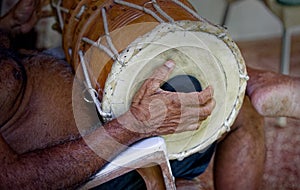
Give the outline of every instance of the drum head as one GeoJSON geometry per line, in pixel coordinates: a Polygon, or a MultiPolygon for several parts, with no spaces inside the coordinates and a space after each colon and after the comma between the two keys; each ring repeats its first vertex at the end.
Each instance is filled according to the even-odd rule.
{"type": "Polygon", "coordinates": [[[210,85],[214,88],[214,97],[216,101],[216,106],[211,116],[201,123],[198,130],[163,136],[167,145],[168,154],[170,159],[180,159],[205,149],[218,139],[223,134],[228,131],[233,123],[242,104],[243,99],[246,86],[246,70],[244,61],[236,45],[228,35],[224,29],[206,22],[194,21],[178,21],[173,24],[167,23],[162,23],[150,32],[140,37],[131,43],[120,55],[119,59],[113,65],[110,73],[106,81],[103,97],[102,107],[105,112],[112,112],[116,118],[126,112],[129,108],[133,97],[144,81],[151,75],[153,70],[168,60],[173,59],[176,63],[176,67],[172,73],[170,78],[180,75],[186,75],[194,77],[199,81],[203,89],[210,85]]]}

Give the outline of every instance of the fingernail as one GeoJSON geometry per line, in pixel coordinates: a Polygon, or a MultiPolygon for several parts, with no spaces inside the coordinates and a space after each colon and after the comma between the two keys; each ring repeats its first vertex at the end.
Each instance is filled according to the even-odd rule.
{"type": "Polygon", "coordinates": [[[174,61],[170,60],[166,62],[165,65],[166,66],[171,69],[172,67],[173,69],[175,65],[174,61]]]}

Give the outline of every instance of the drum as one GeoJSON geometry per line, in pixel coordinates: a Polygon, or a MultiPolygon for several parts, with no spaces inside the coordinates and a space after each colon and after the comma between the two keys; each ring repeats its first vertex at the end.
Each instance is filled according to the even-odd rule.
{"type": "Polygon", "coordinates": [[[126,0],[108,0],[104,1],[83,0],[76,3],[63,3],[58,6],[67,9],[67,13],[61,14],[64,21],[63,35],[64,47],[68,59],[75,69],[82,64],[86,65],[92,87],[98,93],[101,104],[101,112],[105,120],[111,113],[113,117],[117,117],[129,109],[132,98],[142,84],[151,74],[154,69],[169,59],[176,61],[176,67],[170,77],[170,81],[174,79],[181,80],[179,76],[186,76],[197,80],[203,89],[209,85],[213,86],[216,106],[211,116],[201,123],[198,130],[163,136],[166,142],[169,159],[182,159],[197,152],[203,151],[230,129],[237,115],[242,104],[248,76],[243,58],[237,46],[224,28],[209,22],[198,15],[187,1],[171,0],[126,0]]]}

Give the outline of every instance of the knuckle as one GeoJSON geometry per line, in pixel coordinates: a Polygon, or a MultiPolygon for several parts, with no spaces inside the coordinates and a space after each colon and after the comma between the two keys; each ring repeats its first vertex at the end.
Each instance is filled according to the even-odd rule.
{"type": "Polygon", "coordinates": [[[208,92],[210,96],[213,96],[214,92],[214,88],[213,90],[212,86],[208,86],[207,89],[208,92]]]}
{"type": "Polygon", "coordinates": [[[211,114],[211,110],[209,108],[205,107],[202,109],[201,115],[205,116],[209,116],[211,114]]]}
{"type": "Polygon", "coordinates": [[[206,88],[205,90],[199,93],[199,100],[201,104],[204,104],[209,101],[213,99],[213,95],[212,91],[213,92],[212,88],[206,88]]]}
{"type": "Polygon", "coordinates": [[[216,105],[216,103],[215,99],[210,100],[212,101],[211,106],[212,109],[214,109],[216,105]]]}
{"type": "Polygon", "coordinates": [[[202,108],[201,113],[201,115],[206,116],[212,115],[211,114],[213,110],[213,107],[209,105],[206,105],[206,106],[202,108]]]}
{"type": "Polygon", "coordinates": [[[202,91],[204,92],[200,92],[198,98],[200,104],[204,104],[207,100],[207,95],[206,91],[202,91]]]}

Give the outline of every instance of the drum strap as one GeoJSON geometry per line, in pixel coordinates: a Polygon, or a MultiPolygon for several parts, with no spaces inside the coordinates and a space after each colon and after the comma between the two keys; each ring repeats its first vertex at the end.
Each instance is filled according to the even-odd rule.
{"type": "MultiPolygon", "coordinates": [[[[101,13],[102,11],[102,16],[104,27],[105,32],[104,36],[100,37],[97,42],[94,41],[84,36],[81,40],[103,51],[110,57],[115,61],[116,61],[122,65],[124,64],[119,60],[119,54],[113,43],[109,33],[108,24],[106,13],[106,9],[102,7],[101,13]],[[108,47],[102,44],[101,43],[102,38],[105,37],[108,47]]],[[[142,6],[122,0],[114,0],[115,3],[139,10],[144,12],[154,17],[158,22],[162,23],[166,22],[161,18],[154,12],[146,7],[148,4],[152,4],[156,11],[171,23],[175,22],[173,18],[172,18],[164,11],[163,11],[159,5],[156,0],[151,0],[142,6]]],[[[62,12],[67,13],[70,11],[61,6],[62,0],[52,0],[52,6],[56,8],[57,13],[61,30],[63,30],[64,24],[62,14],[62,12]]],[[[197,18],[202,21],[206,21],[205,20],[200,16],[193,10],[181,2],[177,0],[171,0],[175,3],[197,18]]],[[[83,8],[80,12],[84,12],[84,6],[83,8]]]]}
{"type": "Polygon", "coordinates": [[[79,55],[84,77],[85,79],[86,89],[83,91],[86,91],[87,90],[92,98],[92,101],[90,101],[85,98],[83,99],[89,103],[93,102],[95,105],[98,112],[102,117],[104,121],[106,121],[112,118],[112,114],[110,113],[103,112],[102,108],[101,107],[101,103],[98,98],[97,92],[92,86],[88,72],[85,62],[84,55],[82,51],[80,49],[78,53],[79,55]]]}
{"type": "Polygon", "coordinates": [[[83,41],[93,46],[98,48],[103,51],[110,57],[115,61],[116,61],[122,65],[124,64],[119,60],[119,54],[112,41],[109,31],[108,23],[106,15],[106,9],[104,8],[103,7],[101,11],[102,13],[102,17],[104,26],[104,30],[105,32],[104,36],[107,42],[108,46],[109,47],[104,46],[101,42],[103,36],[99,38],[97,42],[94,41],[86,37],[83,37],[82,40],[83,41]]]}
{"type": "MultiPolygon", "coordinates": [[[[106,9],[102,8],[101,10],[105,33],[104,36],[100,37],[97,42],[94,41],[84,36],[81,40],[93,46],[98,48],[106,53],[110,57],[115,61],[123,65],[123,62],[119,60],[119,54],[112,41],[109,31],[108,23],[106,13],[106,9]],[[108,46],[101,44],[102,37],[105,37],[108,46]]],[[[144,12],[154,17],[160,23],[166,22],[161,18],[154,12],[146,7],[148,4],[152,4],[156,11],[172,24],[176,22],[172,19],[165,11],[164,12],[156,1],[157,0],[152,0],[146,3],[142,6],[132,3],[121,0],[114,0],[115,3],[130,7],[144,12]]],[[[79,54],[84,76],[86,83],[86,87],[85,91],[87,90],[92,98],[92,102],[96,105],[97,110],[104,120],[107,120],[112,117],[112,114],[104,112],[101,107],[101,102],[98,100],[97,93],[92,86],[90,79],[85,62],[83,52],[79,50],[79,54]]],[[[181,2],[177,0],[171,0],[175,3],[200,20],[204,21],[205,20],[201,17],[194,11],[181,2]]],[[[58,0],[56,6],[59,13],[61,19],[62,19],[61,15],[61,11],[65,11],[58,5],[61,4],[61,0],[58,0]]],[[[85,101],[90,102],[90,101],[85,99],[85,101]]],[[[61,24],[62,28],[63,26],[62,22],[61,24]]]]}
{"type": "Polygon", "coordinates": [[[151,1],[145,4],[143,5],[145,6],[140,6],[133,3],[131,3],[121,0],[114,0],[115,3],[119,4],[132,8],[142,11],[143,11],[148,14],[149,14],[155,18],[155,19],[161,23],[164,23],[164,20],[159,17],[156,13],[149,9],[145,7],[147,4],[151,3],[151,1]]]}
{"type": "Polygon", "coordinates": [[[61,6],[62,0],[57,0],[56,2],[53,0],[52,1],[52,3],[51,1],[53,7],[57,9],[56,10],[60,26],[61,30],[63,30],[64,26],[64,20],[63,22],[62,12],[67,13],[69,13],[69,10],[61,6]]]}
{"type": "Polygon", "coordinates": [[[108,44],[108,45],[114,54],[118,59],[119,55],[119,54],[113,43],[109,33],[108,24],[108,23],[106,15],[106,9],[104,8],[102,8],[102,15],[104,27],[105,34],[106,40],[108,44]]]}

